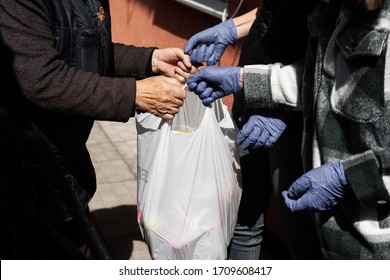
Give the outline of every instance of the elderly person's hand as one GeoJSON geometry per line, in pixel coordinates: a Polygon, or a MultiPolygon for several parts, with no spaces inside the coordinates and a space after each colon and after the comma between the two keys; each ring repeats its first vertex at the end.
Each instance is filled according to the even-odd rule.
{"type": "Polygon", "coordinates": [[[163,76],[156,76],[137,81],[136,86],[136,107],[138,111],[147,112],[167,120],[173,119],[174,115],[178,113],[180,107],[184,104],[184,100],[186,96],[186,92],[183,88],[183,86],[177,79],[163,76]]]}
{"type": "Polygon", "coordinates": [[[164,49],[158,49],[154,50],[152,57],[152,69],[153,73],[158,73],[168,77],[174,77],[180,81],[181,83],[185,83],[187,78],[189,78],[191,74],[195,72],[195,67],[191,63],[189,55],[185,54],[180,48],[166,48],[164,49]]]}

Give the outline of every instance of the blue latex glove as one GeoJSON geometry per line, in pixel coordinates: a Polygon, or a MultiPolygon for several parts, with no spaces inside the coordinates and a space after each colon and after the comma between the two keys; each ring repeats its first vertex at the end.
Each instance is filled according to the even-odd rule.
{"type": "Polygon", "coordinates": [[[184,49],[184,53],[189,54],[192,49],[190,56],[191,62],[196,63],[200,63],[207,60],[207,65],[215,65],[219,61],[225,50],[227,46],[236,43],[238,39],[237,30],[234,23],[232,19],[229,20],[202,31],[192,36],[188,41],[184,49]]]}
{"type": "Polygon", "coordinates": [[[205,106],[209,105],[217,99],[230,94],[240,92],[241,89],[239,81],[240,75],[240,67],[233,67],[235,66],[225,67],[211,66],[209,67],[203,68],[197,72],[194,73],[191,77],[187,79],[188,89],[196,93],[200,98],[205,106]]]}
{"type": "Polygon", "coordinates": [[[271,147],[275,143],[286,128],[286,123],[282,119],[275,117],[271,117],[259,115],[253,115],[238,133],[236,139],[236,144],[240,146],[244,150],[250,148],[271,147]]]}
{"type": "Polygon", "coordinates": [[[342,198],[344,194],[349,188],[342,163],[339,162],[335,163],[331,163],[325,164],[306,173],[293,183],[287,191],[282,192],[282,195],[288,208],[293,212],[305,210],[307,209],[315,211],[325,211],[330,209],[336,205],[342,198]]]}

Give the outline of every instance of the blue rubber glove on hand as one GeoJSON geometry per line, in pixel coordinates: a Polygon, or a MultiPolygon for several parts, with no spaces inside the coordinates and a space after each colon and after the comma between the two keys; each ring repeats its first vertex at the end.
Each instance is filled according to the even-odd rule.
{"type": "Polygon", "coordinates": [[[271,147],[275,143],[286,128],[286,123],[281,119],[275,117],[271,117],[259,115],[252,115],[248,121],[238,133],[236,139],[236,144],[244,150],[251,148],[257,149],[263,147],[271,147]]]}
{"type": "Polygon", "coordinates": [[[214,65],[219,61],[225,50],[227,46],[236,43],[238,39],[237,30],[234,23],[232,19],[228,20],[198,33],[192,36],[188,41],[184,49],[184,53],[189,54],[191,50],[190,58],[192,63],[200,63],[207,60],[207,66],[214,65]]]}
{"type": "Polygon", "coordinates": [[[325,164],[306,173],[293,183],[287,191],[282,192],[282,195],[288,208],[293,212],[305,210],[307,209],[315,211],[325,211],[330,209],[336,205],[342,198],[345,193],[349,188],[342,163],[339,162],[335,163],[331,163],[325,164]]]}
{"type": "Polygon", "coordinates": [[[241,67],[230,66],[228,67],[211,66],[209,67],[203,68],[197,72],[194,73],[191,77],[187,79],[188,89],[196,93],[200,98],[205,106],[207,106],[214,102],[215,100],[230,94],[232,93],[236,93],[241,91],[240,82],[240,71],[241,67]]]}

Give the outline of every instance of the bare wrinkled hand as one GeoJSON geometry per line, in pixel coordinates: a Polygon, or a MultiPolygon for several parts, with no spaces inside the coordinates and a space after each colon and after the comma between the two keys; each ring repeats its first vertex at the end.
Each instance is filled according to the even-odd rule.
{"type": "Polygon", "coordinates": [[[195,67],[191,63],[189,55],[185,54],[182,49],[178,48],[166,48],[164,49],[157,49],[153,52],[152,61],[152,71],[155,73],[159,73],[165,76],[170,77],[174,77],[182,83],[185,83],[186,79],[193,73],[195,72],[195,67]]]}
{"type": "Polygon", "coordinates": [[[173,119],[174,115],[178,113],[180,107],[184,104],[184,100],[186,96],[186,92],[183,88],[183,86],[177,79],[163,76],[155,76],[143,80],[137,81],[136,100],[136,106],[138,111],[147,112],[167,120],[173,119]]]}

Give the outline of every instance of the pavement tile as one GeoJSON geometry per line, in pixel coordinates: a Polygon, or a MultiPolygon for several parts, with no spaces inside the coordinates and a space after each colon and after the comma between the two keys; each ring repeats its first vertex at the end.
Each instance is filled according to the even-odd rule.
{"type": "Polygon", "coordinates": [[[93,219],[114,259],[121,260],[151,260],[147,245],[143,242],[137,221],[137,136],[135,125],[135,120],[133,119],[126,123],[102,122],[96,121],[87,144],[95,168],[97,180],[97,191],[90,203],[90,208],[93,219]]]}

